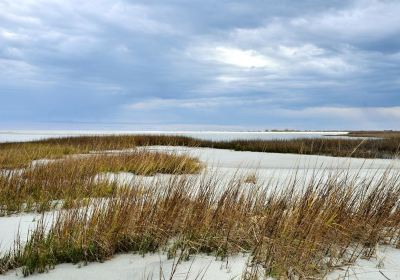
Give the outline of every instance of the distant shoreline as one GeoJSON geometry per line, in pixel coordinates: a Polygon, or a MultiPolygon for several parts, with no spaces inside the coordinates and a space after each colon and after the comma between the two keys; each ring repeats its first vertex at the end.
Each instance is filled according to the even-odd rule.
{"type": "Polygon", "coordinates": [[[195,134],[200,133],[212,133],[219,134],[223,133],[232,134],[240,133],[259,134],[324,134],[328,133],[331,134],[333,133],[342,135],[350,133],[349,131],[341,131],[321,130],[315,131],[307,130],[303,131],[299,130],[293,131],[280,130],[266,131],[230,131],[196,130],[136,130],[74,130],[0,130],[0,134],[45,134],[54,135],[70,133],[75,134],[80,134],[84,133],[93,134],[99,133],[100,134],[110,134],[114,133],[121,134],[125,133],[130,134],[154,134],[158,133],[162,134],[173,133],[171,134],[186,133],[191,133],[195,134]]]}

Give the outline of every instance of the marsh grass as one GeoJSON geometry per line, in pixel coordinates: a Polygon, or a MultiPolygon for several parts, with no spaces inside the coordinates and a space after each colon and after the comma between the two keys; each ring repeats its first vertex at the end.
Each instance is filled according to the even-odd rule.
{"type": "Polygon", "coordinates": [[[385,138],[395,138],[399,139],[400,137],[400,131],[386,130],[382,130],[384,131],[352,131],[347,134],[348,136],[353,137],[366,137],[385,138]]]}
{"type": "Polygon", "coordinates": [[[107,179],[99,180],[96,175],[106,172],[127,172],[146,176],[158,173],[173,174],[196,173],[200,171],[202,166],[196,159],[182,155],[141,151],[136,151],[129,153],[97,154],[71,157],[35,164],[28,168],[16,171],[7,171],[0,175],[0,214],[4,215],[24,211],[45,211],[55,207],[60,203],[65,206],[70,205],[72,201],[89,197],[109,197],[118,190],[118,181],[107,179]]]}
{"type": "Polygon", "coordinates": [[[40,222],[24,246],[20,245],[0,262],[3,271],[23,266],[24,275],[45,271],[60,263],[69,262],[76,263],[80,262],[105,261],[117,253],[132,252],[143,254],[164,251],[171,259],[178,255],[183,261],[198,253],[210,254],[222,259],[238,253],[249,253],[251,257],[245,279],[256,279],[261,276],[292,279],[314,277],[320,278],[335,268],[353,263],[359,257],[372,258],[377,244],[390,244],[394,246],[399,245],[400,214],[399,210],[400,186],[399,175],[391,172],[366,180],[357,180],[346,175],[330,174],[323,178],[313,178],[305,185],[297,185],[295,179],[285,186],[266,185],[250,188],[243,186],[243,178],[232,178],[227,183],[214,175],[197,177],[173,176],[161,183],[156,180],[148,187],[134,182],[108,199],[92,200],[87,204],[60,212],[48,230],[40,222]]]}
{"type": "Polygon", "coordinates": [[[88,136],[57,138],[21,143],[0,143],[0,168],[20,168],[27,167],[33,160],[44,159],[55,159],[74,154],[84,154],[95,151],[130,149],[140,146],[160,145],[165,146],[205,147],[223,149],[230,149],[238,151],[247,151],[281,153],[309,154],[365,158],[393,158],[398,156],[400,145],[400,137],[386,137],[381,139],[333,138],[297,139],[251,140],[213,141],[203,140],[182,136],[152,135],[111,135],[109,136],[88,136]]]}
{"type": "Polygon", "coordinates": [[[37,144],[35,143],[16,143],[12,144],[4,143],[0,144],[0,168],[4,169],[25,168],[30,165],[32,161],[42,159],[54,159],[61,158],[67,155],[69,155],[87,152],[88,150],[82,149],[68,145],[37,144]]]}
{"type": "MultiPolygon", "coordinates": [[[[174,146],[203,147],[226,149],[230,149],[238,151],[273,152],[278,153],[311,154],[337,156],[367,158],[392,158],[399,154],[400,148],[400,137],[385,137],[378,139],[336,138],[316,138],[294,139],[253,140],[211,141],[182,136],[154,135],[112,135],[110,136],[90,136],[59,138],[43,140],[35,143],[47,144],[68,145],[75,147],[108,147],[111,149],[125,148],[135,146],[147,146],[151,145],[174,146]]],[[[398,133],[393,133],[389,135],[398,135],[398,133]]]]}
{"type": "Polygon", "coordinates": [[[47,271],[59,263],[105,261],[117,253],[132,252],[143,254],[163,251],[171,258],[179,257],[180,261],[189,260],[194,254],[203,253],[223,259],[235,254],[244,253],[251,256],[244,279],[271,277],[295,279],[313,277],[321,278],[332,269],[353,263],[359,257],[370,258],[374,256],[376,245],[384,244],[400,247],[400,175],[389,170],[384,174],[361,180],[346,174],[332,173],[314,177],[309,181],[299,181],[295,176],[280,186],[271,182],[261,185],[256,177],[238,175],[223,181],[216,173],[197,176],[188,176],[182,174],[198,173],[203,166],[195,159],[187,156],[134,150],[129,153],[118,151],[139,146],[160,145],[207,147],[245,151],[273,152],[362,157],[396,157],[400,139],[329,139],[261,140],[214,142],[178,136],[143,136],[94,136],[53,139],[24,143],[0,144],[0,213],[4,215],[24,211],[43,211],[58,208],[59,202],[65,209],[57,211],[51,224],[47,225],[44,218],[26,241],[17,241],[14,250],[0,254],[0,273],[22,266],[24,275],[47,271]],[[99,179],[97,175],[109,172],[127,172],[147,176],[159,173],[174,174],[166,179],[155,178],[146,184],[139,180],[122,184],[113,179],[99,179]],[[48,161],[31,163],[42,158],[48,161]]]}
{"type": "Polygon", "coordinates": [[[244,183],[253,184],[253,185],[257,184],[257,174],[255,173],[252,173],[248,174],[246,177],[245,175],[244,182],[244,183]]]}
{"type": "Polygon", "coordinates": [[[0,143],[0,168],[6,169],[21,168],[28,167],[32,161],[42,159],[59,159],[65,157],[63,156],[78,154],[85,154],[94,151],[116,150],[134,148],[135,146],[135,139],[130,136],[92,136],[88,137],[82,136],[83,137],[58,138],[27,142],[5,143],[0,143]]]}

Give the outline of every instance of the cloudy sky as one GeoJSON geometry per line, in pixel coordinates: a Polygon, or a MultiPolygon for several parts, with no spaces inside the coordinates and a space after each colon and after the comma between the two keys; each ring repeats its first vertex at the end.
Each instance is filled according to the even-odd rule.
{"type": "Polygon", "coordinates": [[[88,128],[101,129],[258,129],[283,128],[312,129],[400,129],[400,0],[301,0],[250,0],[246,1],[208,0],[197,1],[171,0],[0,0],[0,129],[58,129],[88,128]]]}

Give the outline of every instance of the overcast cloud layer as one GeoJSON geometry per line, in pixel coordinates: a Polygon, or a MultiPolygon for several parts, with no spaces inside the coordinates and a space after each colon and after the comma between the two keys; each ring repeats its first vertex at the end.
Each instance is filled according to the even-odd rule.
{"type": "Polygon", "coordinates": [[[94,0],[90,1],[72,0],[0,0],[0,129],[42,128],[189,129],[258,129],[281,128],[316,129],[400,129],[400,1],[390,0],[327,1],[323,0],[283,1],[264,0],[238,1],[211,0],[193,1],[142,0],[138,1],[94,0]]]}

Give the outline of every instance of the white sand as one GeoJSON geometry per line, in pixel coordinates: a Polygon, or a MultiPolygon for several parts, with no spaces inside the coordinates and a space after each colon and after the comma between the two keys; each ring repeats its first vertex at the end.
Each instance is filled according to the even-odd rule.
{"type": "Polygon", "coordinates": [[[274,153],[252,152],[205,148],[176,147],[154,146],[141,148],[157,151],[166,151],[178,153],[188,154],[198,158],[209,166],[238,169],[239,168],[262,169],[270,170],[273,169],[351,169],[355,170],[364,169],[384,169],[391,168],[400,169],[400,160],[376,159],[367,159],[310,155],[289,154],[281,153],[274,153]]]}
{"type": "MultiPolygon", "coordinates": [[[[125,254],[116,256],[110,260],[103,263],[91,263],[86,266],[69,264],[65,264],[57,265],[55,269],[49,271],[48,273],[31,275],[28,279],[55,279],[71,280],[82,279],[105,280],[130,280],[139,279],[141,280],[160,279],[160,270],[165,279],[170,279],[171,273],[173,269],[174,259],[168,260],[164,254],[156,254],[143,257],[131,254],[125,254]]],[[[205,275],[203,279],[213,279],[224,280],[239,279],[246,266],[247,257],[243,256],[229,257],[228,262],[216,260],[213,256],[196,255],[189,260],[178,265],[175,273],[173,279],[193,279],[202,279],[201,277],[197,278],[196,277],[205,275]]],[[[21,271],[13,271],[1,276],[0,279],[23,279],[21,271]]]]}
{"type": "Polygon", "coordinates": [[[7,217],[0,217],[0,247],[1,253],[9,249],[14,245],[14,241],[19,231],[21,240],[26,240],[29,230],[32,230],[36,224],[41,215],[33,214],[18,214],[20,215],[15,215],[7,217]]]}
{"type": "MultiPolygon", "coordinates": [[[[310,176],[315,171],[340,169],[357,174],[362,178],[372,176],[377,172],[383,172],[388,168],[392,168],[394,172],[398,172],[400,168],[399,160],[385,160],[381,159],[373,160],[338,158],[319,156],[246,152],[238,152],[227,150],[220,150],[205,148],[159,147],[149,147],[154,151],[168,151],[176,153],[188,153],[193,156],[199,157],[201,161],[207,164],[209,170],[218,170],[231,176],[240,169],[244,173],[256,172],[264,181],[272,178],[283,181],[290,176],[298,169],[298,176],[310,176]]],[[[125,254],[119,255],[104,263],[94,263],[81,267],[70,264],[63,264],[59,265],[48,273],[32,275],[27,279],[88,279],[92,280],[111,279],[159,279],[160,263],[166,279],[169,279],[173,260],[166,260],[165,255],[150,255],[143,258],[137,255],[125,254]],[[154,278],[147,278],[150,274],[154,278]]],[[[239,257],[230,258],[227,267],[225,262],[216,261],[214,257],[196,256],[193,261],[184,262],[180,265],[174,279],[185,279],[187,272],[191,271],[189,279],[195,279],[198,274],[208,267],[204,279],[239,279],[245,267],[246,257],[239,257]]],[[[379,248],[378,253],[378,259],[370,261],[360,260],[346,274],[351,279],[385,279],[381,272],[391,279],[400,279],[400,251],[392,248],[379,248]],[[377,264],[381,263],[382,258],[383,268],[377,268],[377,264]]],[[[0,217],[0,237],[2,250],[11,247],[17,232],[20,229],[22,239],[26,238],[28,232],[41,215],[26,214],[9,217],[0,217]]],[[[0,276],[0,279],[21,279],[21,274],[19,270],[0,276]]],[[[343,276],[346,271],[338,270],[329,275],[328,279],[336,279],[343,276]]],[[[119,177],[122,181],[133,178],[133,174],[121,173],[113,176],[119,177]]],[[[168,175],[159,175],[168,178],[168,175]]]]}

